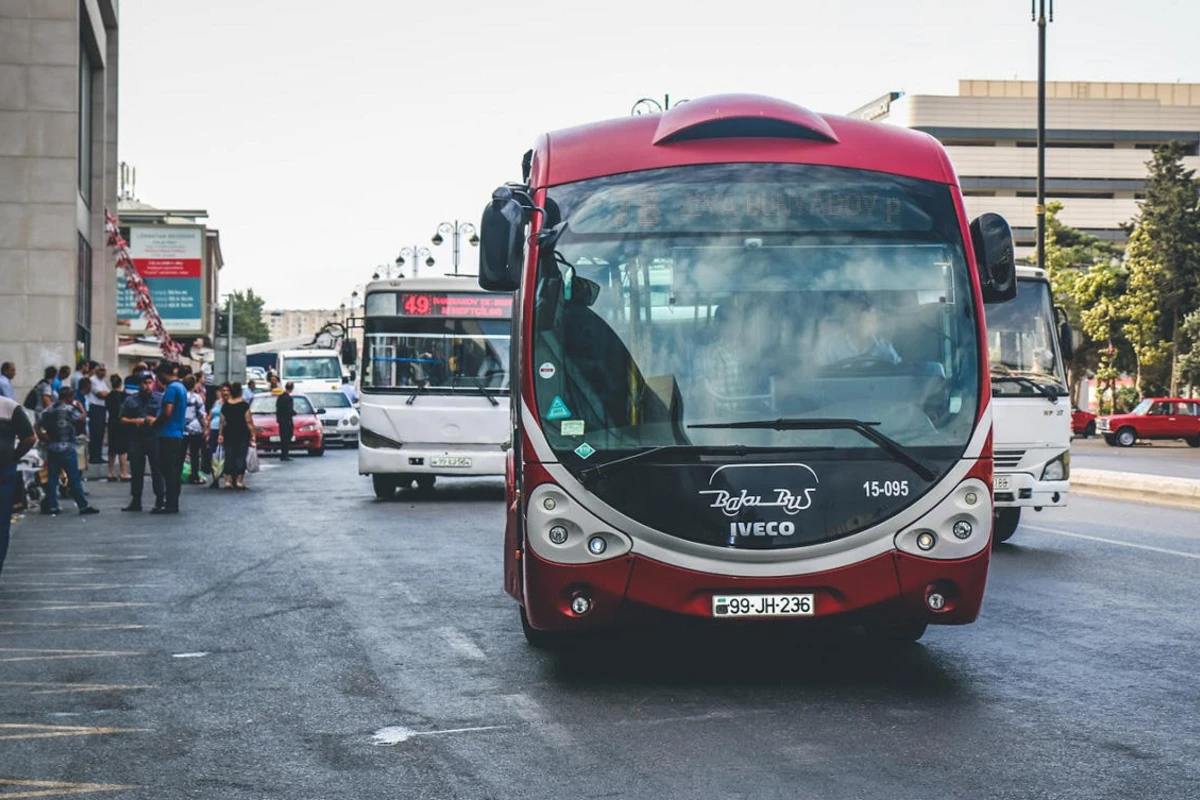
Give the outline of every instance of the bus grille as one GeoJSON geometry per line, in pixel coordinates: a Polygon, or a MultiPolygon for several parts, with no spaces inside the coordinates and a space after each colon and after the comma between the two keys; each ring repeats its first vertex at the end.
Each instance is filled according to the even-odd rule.
{"type": "Polygon", "coordinates": [[[1025,451],[1021,450],[998,450],[994,452],[994,466],[997,468],[1015,468],[1023,458],[1025,451]]]}

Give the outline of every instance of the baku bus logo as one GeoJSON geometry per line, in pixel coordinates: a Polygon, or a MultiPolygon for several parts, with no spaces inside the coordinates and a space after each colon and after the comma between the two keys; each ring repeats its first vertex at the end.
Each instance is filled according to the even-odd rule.
{"type": "Polygon", "coordinates": [[[746,508],[762,509],[777,508],[789,516],[794,516],[811,507],[819,479],[812,468],[802,463],[776,464],[725,465],[714,471],[709,482],[710,487],[717,482],[718,476],[730,481],[742,482],[738,478],[750,478],[751,474],[734,472],[749,470],[768,471],[765,477],[774,485],[765,495],[746,488],[701,490],[698,494],[711,498],[710,508],[718,509],[728,517],[736,517],[746,508]]]}

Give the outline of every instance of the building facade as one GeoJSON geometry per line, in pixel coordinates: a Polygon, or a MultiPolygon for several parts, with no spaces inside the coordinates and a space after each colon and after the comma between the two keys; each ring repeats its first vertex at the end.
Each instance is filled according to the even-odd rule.
{"type": "Polygon", "coordinates": [[[104,209],[116,211],[117,171],[118,0],[27,0],[0,4],[0,360],[17,364],[16,385],[20,393],[38,381],[45,366],[71,364],[83,356],[116,363],[116,278],[106,244],[104,209]]]}
{"type": "Polygon", "coordinates": [[[343,312],[336,310],[304,309],[264,309],[262,317],[270,333],[270,341],[314,336],[329,322],[341,322],[344,316],[343,312]]]}
{"type": "MultiPolygon", "coordinates": [[[[1046,198],[1064,204],[1059,218],[1065,223],[1106,240],[1122,243],[1127,239],[1121,225],[1135,218],[1144,189],[1152,148],[1176,140],[1187,144],[1187,168],[1200,168],[1200,84],[1046,82],[1046,198]]],[[[852,112],[853,116],[896,124],[930,133],[945,145],[960,180],[969,216],[991,211],[1003,215],[1013,227],[1018,257],[1032,258],[1036,235],[1036,150],[1037,84],[1033,81],[960,80],[957,96],[905,95],[894,91],[852,112]]]]}

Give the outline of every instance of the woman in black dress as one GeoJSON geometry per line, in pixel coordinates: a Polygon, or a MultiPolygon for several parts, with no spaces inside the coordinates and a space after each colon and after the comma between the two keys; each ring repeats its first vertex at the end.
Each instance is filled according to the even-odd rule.
{"type": "Polygon", "coordinates": [[[255,441],[255,436],[248,404],[244,400],[241,382],[233,382],[229,388],[230,399],[223,405],[220,417],[220,430],[218,442],[224,446],[225,454],[225,465],[224,470],[229,488],[246,489],[244,479],[246,468],[248,451],[255,441]]]}
{"type": "Polygon", "coordinates": [[[114,374],[111,378],[111,389],[104,401],[107,413],[108,443],[108,481],[113,482],[119,480],[116,472],[119,463],[120,469],[119,481],[130,481],[128,457],[128,427],[120,424],[122,406],[127,396],[124,391],[124,383],[119,375],[114,374]]]}

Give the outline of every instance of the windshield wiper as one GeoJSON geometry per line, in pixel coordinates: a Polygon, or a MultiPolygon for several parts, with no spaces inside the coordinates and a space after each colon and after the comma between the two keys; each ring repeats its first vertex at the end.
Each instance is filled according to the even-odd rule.
{"type": "Polygon", "coordinates": [[[428,388],[428,383],[423,384],[419,384],[407,400],[405,404],[409,406],[413,405],[417,396],[425,392],[428,388]]]}
{"type": "Polygon", "coordinates": [[[795,430],[836,430],[841,429],[854,431],[878,446],[898,461],[911,469],[926,481],[932,481],[937,474],[927,466],[898,442],[875,429],[881,423],[864,421],[851,418],[780,418],[773,420],[759,420],[724,423],[690,424],[687,428],[714,429],[767,429],[780,431],[795,430]]]}
{"type": "Polygon", "coordinates": [[[597,464],[581,471],[578,475],[579,479],[586,484],[594,477],[598,477],[608,468],[645,460],[655,460],[662,454],[682,451],[699,456],[712,455],[725,455],[741,457],[754,453],[803,452],[816,452],[831,449],[823,447],[801,448],[787,448],[735,445],[717,445],[711,446],[688,444],[669,444],[652,447],[621,457],[597,464]]]}
{"type": "MultiPolygon", "coordinates": [[[[992,381],[1011,381],[1021,386],[1029,389],[1052,402],[1056,402],[1058,397],[1067,395],[1066,389],[1050,378],[1051,383],[1042,383],[1035,380],[1030,376],[1024,374],[992,371],[991,376],[992,381]]],[[[999,394],[993,389],[993,397],[999,394]]]]}
{"type": "Polygon", "coordinates": [[[452,387],[457,385],[460,378],[469,377],[474,381],[478,392],[488,399],[493,407],[498,406],[499,403],[494,396],[483,383],[478,376],[463,376],[457,374],[453,376],[452,387]]]}

